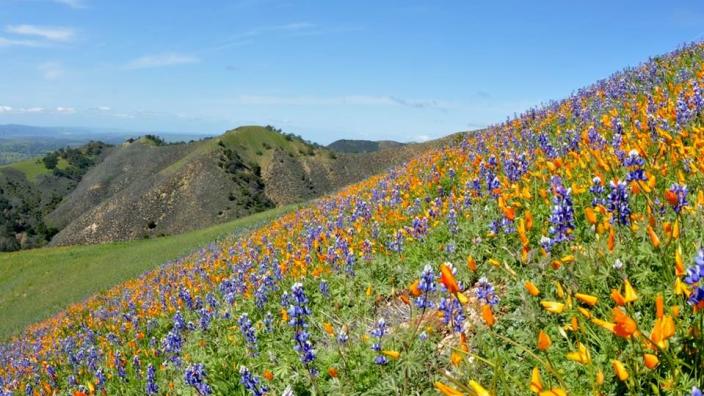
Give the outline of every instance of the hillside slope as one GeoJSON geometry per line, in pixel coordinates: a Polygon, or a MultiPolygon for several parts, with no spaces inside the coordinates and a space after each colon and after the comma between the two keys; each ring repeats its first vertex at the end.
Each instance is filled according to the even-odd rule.
{"type": "Polygon", "coordinates": [[[56,208],[60,201],[75,188],[86,171],[109,155],[112,147],[100,142],[92,142],[76,148],[63,149],[50,154],[42,159],[31,159],[0,166],[0,214],[0,251],[8,251],[41,246],[47,243],[58,230],[47,224],[46,215],[56,208]]]}
{"type": "Polygon", "coordinates": [[[0,348],[0,379],[9,392],[211,395],[314,394],[424,394],[463,395],[700,394],[704,369],[704,249],[704,167],[696,160],[704,155],[704,45],[698,42],[580,90],[567,99],[538,108],[443,147],[421,154],[399,167],[339,191],[233,241],[225,241],[100,294],[33,327],[0,348]]]}
{"type": "Polygon", "coordinates": [[[238,218],[273,207],[300,202],[331,192],[409,159],[429,145],[404,146],[392,152],[353,155],[336,153],[263,127],[250,126],[237,128],[218,137],[188,144],[172,145],[154,145],[140,140],[124,145],[87,173],[75,190],[47,217],[48,223],[61,230],[51,241],[52,246],[105,242],[134,239],[179,233],[238,218]]]}
{"type": "Polygon", "coordinates": [[[404,145],[404,143],[393,141],[378,141],[362,140],[340,139],[328,145],[327,148],[335,151],[349,153],[355,153],[372,152],[399,147],[404,145]]]}

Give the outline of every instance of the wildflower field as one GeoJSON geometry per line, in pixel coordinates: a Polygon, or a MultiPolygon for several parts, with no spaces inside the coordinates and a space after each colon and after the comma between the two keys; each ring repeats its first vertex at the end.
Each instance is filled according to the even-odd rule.
{"type": "Polygon", "coordinates": [[[704,252],[701,248],[704,222],[704,96],[704,44],[692,44],[580,90],[563,101],[551,103],[427,153],[404,165],[316,202],[232,242],[215,245],[175,264],[167,265],[88,300],[36,325],[0,348],[0,395],[216,395],[397,394],[492,395],[697,394],[704,383],[704,252]]]}

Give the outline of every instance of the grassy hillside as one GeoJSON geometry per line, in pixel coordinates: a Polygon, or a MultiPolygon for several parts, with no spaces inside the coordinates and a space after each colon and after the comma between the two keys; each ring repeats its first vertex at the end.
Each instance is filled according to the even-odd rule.
{"type": "Polygon", "coordinates": [[[373,152],[386,149],[398,147],[405,144],[393,141],[380,141],[356,140],[340,139],[328,145],[327,148],[339,152],[354,153],[373,152]]]}
{"type": "MultiPolygon", "coordinates": [[[[52,173],[52,169],[48,169],[43,162],[41,158],[34,158],[3,165],[0,165],[0,169],[13,169],[22,173],[29,182],[36,183],[38,180],[39,176],[45,175],[49,175],[52,173]]],[[[56,166],[57,169],[67,169],[69,165],[68,161],[64,158],[60,158],[56,166]]]]}
{"type": "Polygon", "coordinates": [[[269,221],[295,208],[290,206],[279,208],[197,231],[162,238],[86,246],[43,248],[11,253],[0,253],[0,318],[0,339],[15,334],[29,324],[47,317],[91,295],[111,287],[168,261],[182,256],[195,249],[222,237],[236,235],[269,221]]]}

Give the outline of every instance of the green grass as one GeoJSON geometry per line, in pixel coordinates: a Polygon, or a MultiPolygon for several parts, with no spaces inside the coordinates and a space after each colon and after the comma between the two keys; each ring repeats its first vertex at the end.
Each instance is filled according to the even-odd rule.
{"type": "MultiPolygon", "coordinates": [[[[0,166],[0,169],[5,168],[13,168],[23,173],[29,182],[35,182],[39,176],[51,173],[53,170],[47,169],[41,159],[42,158],[32,158],[25,160],[16,162],[0,166]]],[[[68,167],[68,163],[65,159],[61,158],[56,167],[60,169],[65,169],[68,167]]]]}
{"type": "Polygon", "coordinates": [[[12,168],[22,172],[29,181],[35,181],[40,175],[45,174],[50,172],[50,170],[46,168],[42,162],[35,158],[17,162],[0,167],[1,168],[12,168]]]}
{"type": "Polygon", "coordinates": [[[295,208],[294,206],[278,208],[212,227],[183,234],[159,238],[97,245],[47,248],[0,254],[0,331],[0,339],[5,339],[18,333],[28,325],[48,317],[72,304],[141,274],[167,261],[184,255],[219,238],[235,233],[240,233],[267,222],[295,208]]]}

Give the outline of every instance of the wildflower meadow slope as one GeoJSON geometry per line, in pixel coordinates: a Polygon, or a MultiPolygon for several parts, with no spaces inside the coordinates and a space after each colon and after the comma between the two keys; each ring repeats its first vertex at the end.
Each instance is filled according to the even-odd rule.
{"type": "Polygon", "coordinates": [[[62,395],[415,394],[474,395],[701,394],[697,387],[704,385],[704,252],[701,248],[704,231],[704,96],[704,44],[692,44],[584,88],[563,101],[551,103],[427,153],[398,168],[348,188],[236,240],[219,244],[112,289],[28,329],[23,335],[0,347],[0,395],[62,395]]]}

